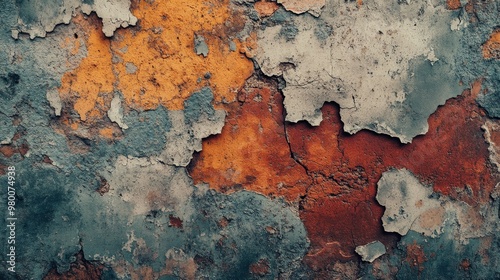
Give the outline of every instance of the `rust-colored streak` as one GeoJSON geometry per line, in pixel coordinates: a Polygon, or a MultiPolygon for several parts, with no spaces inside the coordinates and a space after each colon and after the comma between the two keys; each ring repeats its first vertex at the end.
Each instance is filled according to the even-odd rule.
{"type": "Polygon", "coordinates": [[[228,105],[227,109],[229,113],[226,119],[226,123],[220,135],[213,136],[203,141],[203,150],[192,163],[191,175],[196,182],[205,182],[220,191],[231,191],[243,187],[266,195],[277,196],[284,196],[291,200],[295,200],[304,193],[306,188],[311,182],[303,167],[292,159],[289,147],[286,141],[283,118],[282,97],[275,89],[276,85],[251,78],[238,97],[240,101],[228,105]]]}
{"type": "Polygon", "coordinates": [[[497,29],[491,34],[489,39],[483,44],[482,49],[482,54],[485,59],[500,59],[500,29],[497,29]]]}

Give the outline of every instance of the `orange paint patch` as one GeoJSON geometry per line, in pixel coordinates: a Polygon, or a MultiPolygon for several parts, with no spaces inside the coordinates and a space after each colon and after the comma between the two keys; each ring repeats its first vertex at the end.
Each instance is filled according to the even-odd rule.
{"type": "Polygon", "coordinates": [[[267,0],[263,0],[261,1],[255,2],[254,7],[255,9],[258,13],[260,17],[267,17],[273,14],[279,7],[276,2],[272,2],[267,0]]]}
{"type": "Polygon", "coordinates": [[[203,141],[203,151],[192,161],[190,173],[196,183],[203,182],[209,183],[211,187],[223,192],[233,191],[243,188],[272,196],[284,196],[291,200],[295,200],[305,193],[306,188],[311,182],[303,167],[293,160],[285,137],[282,101],[282,97],[275,89],[276,85],[254,79],[250,79],[245,89],[241,91],[238,97],[239,102],[229,104],[227,108],[229,113],[221,134],[213,136],[203,141]]]}
{"type": "Polygon", "coordinates": [[[246,20],[242,12],[229,10],[229,1],[196,1],[187,3],[179,0],[171,1],[142,1],[135,3],[133,12],[139,20],[138,27],[118,30],[113,39],[108,39],[102,34],[101,25],[94,15],[87,21],[81,16],[75,20],[87,34],[80,37],[85,39],[88,55],[75,70],[65,74],[59,91],[62,98],[66,100],[73,100],[74,108],[82,120],[91,123],[103,117],[109,106],[114,90],[120,90],[128,106],[133,108],[148,109],[156,109],[160,104],[171,110],[183,110],[183,102],[194,92],[206,86],[210,86],[214,93],[216,103],[235,100],[236,93],[253,71],[253,63],[239,52],[230,50],[230,42],[236,44],[236,50],[241,49],[241,43],[235,39],[237,33],[243,29],[246,20]],[[194,34],[203,36],[210,52],[206,58],[195,53],[194,34]]]}
{"type": "Polygon", "coordinates": [[[490,38],[483,44],[482,49],[482,54],[485,59],[500,59],[500,30],[495,30],[490,36],[490,38]]]}

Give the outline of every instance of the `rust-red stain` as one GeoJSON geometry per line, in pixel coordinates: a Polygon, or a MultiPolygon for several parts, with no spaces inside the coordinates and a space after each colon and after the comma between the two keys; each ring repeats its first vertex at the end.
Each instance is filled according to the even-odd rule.
{"type": "Polygon", "coordinates": [[[322,110],[324,120],[319,127],[311,127],[308,123],[285,124],[292,153],[286,141],[282,114],[281,95],[276,94],[273,83],[253,80],[239,96],[240,103],[228,104],[229,116],[221,134],[204,141],[202,150],[190,167],[190,172],[197,184],[202,181],[219,190],[224,186],[236,186],[268,195],[281,196],[299,203],[300,215],[308,232],[311,248],[304,261],[313,268],[323,268],[335,260],[345,261],[357,258],[354,247],[378,240],[390,247],[397,242],[397,235],[384,232],[380,220],[384,210],[375,200],[376,185],[382,174],[391,168],[408,168],[424,183],[433,185],[434,191],[474,205],[487,202],[498,177],[494,172],[489,161],[488,145],[485,141],[481,127],[486,119],[485,112],[477,106],[475,99],[481,88],[480,80],[474,84],[471,90],[466,90],[461,96],[449,100],[429,118],[429,130],[426,135],[416,137],[411,144],[403,145],[396,139],[366,131],[351,135],[343,132],[338,107],[327,103],[322,110]]]}

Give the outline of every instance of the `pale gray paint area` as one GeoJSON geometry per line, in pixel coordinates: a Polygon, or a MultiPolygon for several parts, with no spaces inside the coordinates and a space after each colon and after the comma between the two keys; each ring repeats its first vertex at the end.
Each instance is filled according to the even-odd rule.
{"type": "Polygon", "coordinates": [[[320,16],[322,9],[325,5],[326,0],[277,0],[277,3],[281,4],[287,10],[294,13],[299,14],[305,13],[307,12],[316,17],[320,16]]]}
{"type": "Polygon", "coordinates": [[[61,99],[59,95],[59,92],[55,88],[47,91],[47,100],[49,101],[50,105],[54,110],[54,112],[55,116],[59,116],[61,115],[62,105],[61,99]]]}
{"type": "Polygon", "coordinates": [[[338,0],[327,2],[319,19],[307,14],[282,16],[284,11],[279,12],[280,18],[271,17],[268,26],[258,31],[259,51],[255,59],[266,76],[283,76],[287,86],[283,89],[287,121],[294,122],[305,120],[315,127],[322,122],[321,108],[325,102],[336,102],[340,107],[340,112],[345,131],[352,134],[365,129],[399,138],[402,143],[410,143],[415,136],[426,133],[428,129],[427,118],[448,99],[462,93],[458,78],[453,73],[454,63],[453,48],[459,40],[460,32],[451,30],[450,23],[456,16],[441,5],[433,5],[425,1],[412,1],[408,4],[385,2],[364,1],[363,6],[357,10],[356,4],[338,0]],[[299,31],[289,35],[290,26],[299,31]]]}
{"type": "Polygon", "coordinates": [[[202,139],[212,135],[219,134],[223,129],[226,113],[222,110],[217,110],[212,118],[203,118],[191,124],[186,124],[184,111],[169,111],[169,117],[172,123],[172,127],[166,135],[167,142],[165,148],[160,156],[160,157],[164,163],[177,166],[187,166],[191,160],[194,151],[198,152],[202,150],[202,139]]]}
{"type": "Polygon", "coordinates": [[[208,56],[209,50],[208,46],[205,41],[204,37],[200,35],[195,35],[194,42],[195,49],[195,53],[198,55],[202,55],[205,57],[207,57],[208,56]]]}

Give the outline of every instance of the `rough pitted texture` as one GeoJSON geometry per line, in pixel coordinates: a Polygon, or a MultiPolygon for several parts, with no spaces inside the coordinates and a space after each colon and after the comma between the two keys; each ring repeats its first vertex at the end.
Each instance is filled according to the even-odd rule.
{"type": "Polygon", "coordinates": [[[498,279],[500,274],[500,241],[498,211],[500,204],[500,134],[498,84],[500,39],[499,2],[470,0],[407,1],[183,0],[155,1],[52,0],[48,1],[3,0],[0,9],[0,184],[0,219],[4,228],[0,233],[0,279],[444,279],[498,279]],[[15,230],[7,226],[11,201],[15,201],[15,230]]]}

